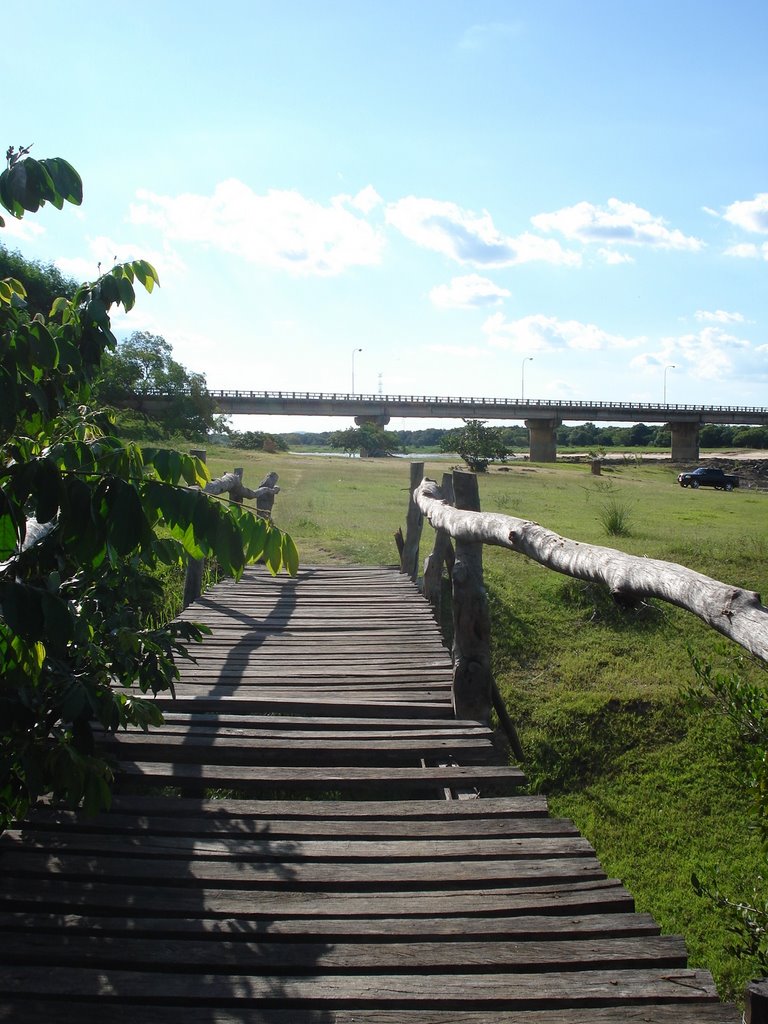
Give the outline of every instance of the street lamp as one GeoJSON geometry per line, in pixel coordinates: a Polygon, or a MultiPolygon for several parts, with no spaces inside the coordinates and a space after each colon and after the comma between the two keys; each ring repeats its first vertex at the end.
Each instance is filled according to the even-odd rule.
{"type": "Polygon", "coordinates": [[[526,357],[522,360],[521,367],[521,400],[524,400],[525,388],[525,363],[528,361],[533,361],[533,357],[526,357]]]}
{"type": "Polygon", "coordinates": [[[363,352],[362,348],[354,348],[352,351],[352,385],[351,394],[354,395],[355,393],[355,357],[358,352],[363,352]]]}
{"type": "Polygon", "coordinates": [[[667,371],[670,369],[675,369],[677,365],[673,364],[669,364],[664,368],[663,377],[663,404],[666,404],[667,398],[667,371]]]}

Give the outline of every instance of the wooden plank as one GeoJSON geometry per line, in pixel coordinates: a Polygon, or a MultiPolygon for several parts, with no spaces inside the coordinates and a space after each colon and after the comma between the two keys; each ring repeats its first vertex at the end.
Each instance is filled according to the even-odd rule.
{"type": "Polygon", "coordinates": [[[138,917],[88,916],[84,914],[18,911],[0,913],[0,932],[11,942],[11,936],[31,932],[36,935],[57,934],[61,929],[69,933],[138,937],[207,935],[213,938],[256,939],[300,938],[305,941],[396,938],[411,941],[474,939],[492,943],[501,940],[552,940],[566,933],[573,938],[609,938],[660,934],[658,926],[649,914],[625,913],[555,916],[481,917],[456,916],[448,917],[335,918],[319,917],[276,918],[267,924],[261,920],[245,918],[171,917],[138,917]]]}
{"type": "Polygon", "coordinates": [[[484,1002],[498,1008],[556,1008],[664,1001],[672,1003],[700,1002],[717,996],[709,973],[692,969],[671,968],[662,972],[647,970],[601,970],[536,974],[516,973],[513,986],[504,975],[446,973],[432,976],[399,974],[295,976],[260,976],[252,974],[172,973],[112,970],[106,975],[97,969],[47,968],[44,975],[33,967],[16,966],[0,973],[0,994],[7,996],[30,990],[39,994],[42,988],[57,998],[87,995],[104,1001],[105,1005],[116,999],[188,1002],[191,998],[204,1005],[220,1005],[223,1001],[243,1006],[256,1005],[325,1007],[407,1007],[425,1004],[433,1008],[472,1007],[484,1002]]]}
{"type": "Polygon", "coordinates": [[[484,859],[594,857],[593,847],[581,836],[461,839],[403,839],[394,842],[378,839],[365,841],[340,838],[322,840],[290,839],[276,840],[269,827],[263,833],[241,838],[204,838],[176,836],[76,833],[72,832],[9,830],[0,837],[0,864],[19,851],[73,853],[82,854],[154,857],[202,857],[206,859],[236,859],[241,863],[267,858],[286,864],[301,860],[365,861],[370,864],[380,860],[463,860],[484,859]]]}
{"type": "Polygon", "coordinates": [[[167,767],[159,764],[121,761],[117,766],[120,776],[166,785],[181,785],[195,783],[210,787],[234,788],[244,791],[273,787],[296,786],[325,791],[340,788],[367,788],[384,787],[390,792],[410,788],[433,788],[440,786],[494,785],[509,788],[518,788],[525,784],[525,775],[517,768],[489,766],[411,768],[401,767],[394,769],[371,767],[323,767],[239,766],[174,764],[167,767]]]}
{"type": "Polygon", "coordinates": [[[0,878],[0,898],[8,909],[32,909],[43,906],[51,912],[98,908],[100,913],[125,913],[128,907],[132,916],[143,917],[159,914],[218,918],[224,916],[267,921],[299,917],[337,917],[371,919],[397,917],[449,919],[457,916],[488,917],[510,917],[533,914],[556,915],[567,914],[628,912],[633,909],[632,898],[618,881],[603,879],[575,882],[564,881],[513,888],[468,885],[454,889],[437,888],[443,881],[437,876],[432,879],[435,887],[397,891],[293,891],[284,887],[271,889],[238,887],[226,889],[201,884],[193,888],[154,883],[146,886],[88,878],[75,880],[64,877],[0,878]]]}
{"type": "MultiPolygon", "coordinates": [[[[391,819],[454,820],[489,818],[505,821],[508,817],[542,817],[548,815],[545,797],[523,795],[499,797],[486,797],[480,802],[469,804],[448,803],[443,800],[339,801],[313,800],[281,800],[277,805],[271,800],[216,799],[149,796],[115,795],[112,804],[113,811],[127,814],[158,815],[163,817],[200,815],[230,819],[268,818],[277,814],[282,818],[349,820],[369,819],[378,821],[391,819]]],[[[84,823],[110,817],[108,812],[91,818],[81,816],[84,823]]]]}
{"type": "Polygon", "coordinates": [[[520,886],[602,879],[605,875],[596,858],[583,856],[534,859],[522,858],[513,860],[484,858],[468,862],[451,860],[338,862],[310,861],[290,861],[288,853],[276,845],[273,859],[228,861],[219,859],[198,858],[103,856],[97,858],[76,853],[38,852],[34,850],[2,851],[0,866],[5,878],[87,878],[119,883],[128,878],[136,885],[162,884],[194,887],[201,884],[228,887],[309,887],[336,890],[343,887],[360,889],[398,887],[414,889],[432,883],[437,876],[442,886],[515,885],[520,886]]]}
{"type": "Polygon", "coordinates": [[[62,933],[54,950],[47,934],[15,934],[2,957],[6,965],[31,965],[115,968],[130,970],[221,971],[249,972],[314,973],[321,970],[339,974],[362,971],[433,974],[458,970],[468,974],[476,970],[494,974],[501,971],[513,974],[533,972],[686,967],[686,950],[681,938],[650,936],[579,940],[518,941],[390,942],[270,942],[268,933],[255,941],[226,939],[220,936],[209,939],[92,936],[62,933]]]}
{"type": "MultiPolygon", "coordinates": [[[[741,1016],[734,1005],[710,1002],[687,1005],[678,1002],[669,1004],[647,1004],[600,1007],[535,1010],[455,1009],[449,1010],[419,1009],[359,1009],[349,1010],[325,1007],[320,1011],[293,1008],[289,1009],[250,1007],[246,1010],[248,1024],[649,1024],[740,1024],[741,1016]]],[[[51,1024],[51,1002],[38,999],[0,1005],[0,1021],[23,1021],[27,1024],[51,1024]]],[[[243,1024],[243,1010],[209,1006],[202,1007],[184,1006],[183,1024],[243,1024]]],[[[93,1002],[70,998],[56,1005],[56,1024],[83,1024],[95,1010],[93,1002]]],[[[180,1012],[178,1007],[149,1006],[140,1004],[141,1024],[179,1024],[180,1012]]],[[[109,1005],[109,1024],[136,1024],[137,1003],[119,1004],[112,1000],[109,1005]]]]}
{"type": "Polygon", "coordinates": [[[172,761],[176,764],[191,763],[238,765],[291,765],[296,767],[327,764],[336,766],[349,765],[418,765],[420,758],[437,759],[451,754],[467,765],[487,762],[493,757],[494,749],[489,740],[459,738],[428,740],[369,740],[362,744],[356,740],[328,740],[321,743],[242,736],[216,736],[188,733],[182,736],[153,731],[149,734],[136,732],[101,738],[100,743],[105,750],[117,757],[172,761]]]}

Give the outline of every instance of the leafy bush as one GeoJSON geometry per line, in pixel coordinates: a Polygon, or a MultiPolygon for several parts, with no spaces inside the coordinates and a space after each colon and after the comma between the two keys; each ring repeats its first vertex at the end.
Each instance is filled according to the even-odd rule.
{"type": "MultiPolygon", "coordinates": [[[[188,657],[188,644],[201,638],[204,629],[188,622],[156,621],[161,585],[154,574],[159,565],[180,566],[187,558],[214,555],[224,571],[238,577],[247,562],[263,557],[274,573],[283,565],[295,572],[297,558],[292,539],[242,507],[211,499],[202,492],[208,472],[198,460],[166,449],[126,444],[111,436],[108,419],[88,406],[105,351],[116,346],[108,313],[112,306],[133,307],[137,280],[150,293],[159,281],[153,266],[141,260],[117,265],[96,281],[79,286],[72,297],[56,297],[48,316],[27,310],[25,286],[15,277],[0,281],[0,341],[4,355],[0,372],[0,677],[0,828],[21,815],[39,795],[49,793],[93,810],[109,804],[110,766],[95,750],[92,721],[111,731],[129,725],[146,728],[163,720],[155,705],[140,695],[171,689],[179,674],[173,657],[188,657]]],[[[0,176],[0,204],[17,219],[46,203],[81,202],[82,186],[76,171],[63,159],[35,161],[10,148],[7,168],[0,176]]]]}

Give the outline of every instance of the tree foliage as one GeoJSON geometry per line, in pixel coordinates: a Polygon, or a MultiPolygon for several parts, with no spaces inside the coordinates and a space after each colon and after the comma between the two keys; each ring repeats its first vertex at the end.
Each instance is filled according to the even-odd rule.
{"type": "Polygon", "coordinates": [[[146,332],[133,332],[125,341],[119,342],[114,350],[105,352],[96,391],[97,399],[120,407],[128,403],[140,410],[144,416],[160,425],[162,436],[178,435],[189,438],[201,437],[219,425],[214,402],[207,390],[205,375],[191,372],[173,358],[171,346],[163,337],[146,332]],[[161,392],[165,397],[163,408],[152,412],[150,417],[142,408],[142,399],[154,392],[161,392]]]}
{"type": "Polygon", "coordinates": [[[400,440],[397,434],[387,431],[376,423],[365,423],[358,427],[351,427],[345,430],[332,433],[328,440],[329,447],[344,450],[350,454],[359,453],[365,457],[385,457],[400,449],[400,440]]]}
{"type": "Polygon", "coordinates": [[[450,431],[444,436],[441,442],[442,452],[457,452],[473,472],[485,472],[489,464],[494,461],[504,462],[510,454],[504,440],[502,428],[486,427],[485,421],[473,420],[465,420],[465,427],[450,431]]]}
{"type": "Polygon", "coordinates": [[[40,313],[47,316],[55,299],[61,295],[72,299],[78,286],[77,282],[66,277],[54,264],[28,260],[17,251],[9,250],[0,242],[0,280],[11,278],[18,280],[24,286],[26,308],[30,316],[40,313]]]}
{"type": "MultiPolygon", "coordinates": [[[[94,724],[109,731],[132,724],[145,728],[163,719],[148,695],[173,688],[178,672],[174,658],[189,656],[188,644],[201,638],[203,629],[188,622],[155,623],[144,616],[160,586],[152,572],[160,565],[181,564],[189,557],[215,556],[223,570],[237,577],[248,562],[262,557],[274,573],[284,566],[295,573],[298,558],[291,538],[243,508],[204,495],[207,471],[197,459],[164,449],[125,444],[112,436],[106,416],[89,406],[104,353],[116,348],[109,318],[112,306],[133,307],[137,282],[151,292],[159,280],[153,267],[142,260],[117,265],[94,282],[80,285],[71,297],[56,297],[48,314],[29,314],[24,284],[13,277],[0,282],[0,604],[0,827],[22,814],[39,795],[49,793],[93,810],[108,804],[111,769],[94,745],[94,724]]],[[[0,183],[0,204],[16,218],[46,203],[79,202],[82,192],[75,170],[63,161],[33,161],[11,150],[0,183]]]]}
{"type": "Polygon", "coordinates": [[[257,451],[263,450],[268,452],[287,451],[289,446],[281,435],[276,436],[262,431],[247,431],[241,432],[233,431],[230,436],[230,444],[233,448],[257,451]]]}

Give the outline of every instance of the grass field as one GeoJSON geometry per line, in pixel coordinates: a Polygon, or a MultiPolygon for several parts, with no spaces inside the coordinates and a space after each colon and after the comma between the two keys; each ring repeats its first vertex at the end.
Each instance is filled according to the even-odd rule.
{"type": "MultiPolygon", "coordinates": [[[[602,592],[499,549],[486,549],[485,566],[493,620],[493,670],[521,734],[531,786],[550,795],[553,811],[571,816],[596,848],[607,873],[622,878],[635,896],[638,909],[652,912],[666,932],[684,933],[694,965],[708,966],[725,996],[738,998],[753,968],[727,952],[731,940],[718,914],[692,892],[690,873],[717,874],[722,889],[749,898],[760,868],[759,848],[748,828],[748,796],[737,786],[739,747],[724,721],[690,709],[683,692],[693,679],[688,648],[716,664],[731,666],[740,650],[682,610],[653,601],[628,617],[617,612],[602,592]]],[[[673,466],[628,464],[592,477],[587,465],[536,465],[525,462],[479,477],[482,508],[539,522],[565,536],[643,556],[676,561],[721,580],[766,594],[768,587],[768,494],[746,489],[730,493],[679,488],[673,466]],[[620,508],[628,534],[614,537],[606,534],[606,508],[620,508]]],[[[249,487],[274,468],[283,489],[275,504],[275,522],[294,536],[303,562],[395,563],[394,531],[405,522],[409,467],[403,460],[363,460],[209,450],[208,462],[214,475],[242,464],[249,487]]],[[[426,464],[426,474],[439,480],[450,464],[438,460],[426,464]]],[[[764,682],[764,669],[747,660],[742,671],[764,682]]],[[[421,557],[432,547],[432,530],[426,525],[421,557]]]]}

